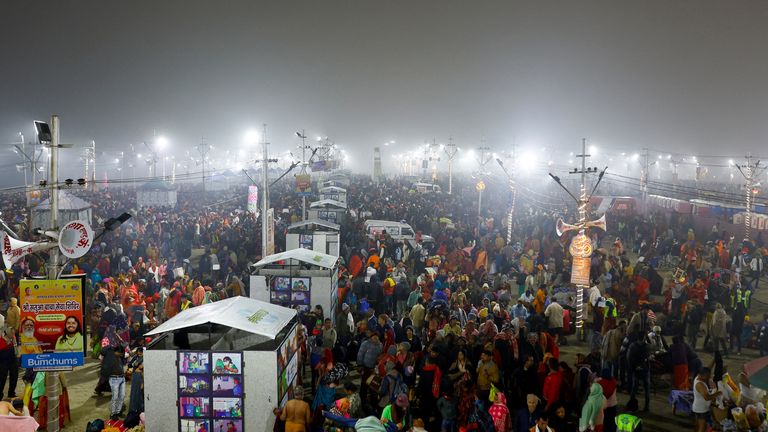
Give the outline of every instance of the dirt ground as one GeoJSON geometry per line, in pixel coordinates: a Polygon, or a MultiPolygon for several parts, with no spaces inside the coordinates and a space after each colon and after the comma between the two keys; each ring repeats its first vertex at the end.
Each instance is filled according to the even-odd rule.
{"type": "MultiPolygon", "coordinates": [[[[87,357],[86,365],[66,374],[70,401],[72,422],[61,430],[67,432],[83,432],[89,420],[99,418],[108,418],[110,398],[108,393],[100,398],[93,397],[93,390],[98,380],[99,362],[87,357]]],[[[693,429],[693,416],[680,414],[673,415],[671,406],[668,401],[669,387],[660,384],[656,392],[652,394],[650,412],[638,413],[645,423],[644,431],[665,432],[674,432],[693,429]]],[[[764,278],[761,282],[762,287],[755,292],[750,312],[753,322],[759,323],[764,313],[768,313],[768,281],[764,278]]],[[[737,373],[741,370],[743,364],[760,356],[758,351],[744,347],[741,355],[732,354],[725,361],[729,371],[737,373]]],[[[576,353],[587,352],[585,345],[576,344],[575,337],[570,335],[568,345],[561,348],[561,354],[566,362],[573,365],[576,359],[576,353]]],[[[708,365],[712,359],[712,354],[702,351],[700,347],[697,351],[704,364],[708,365]]],[[[618,399],[621,408],[629,399],[628,393],[620,393],[618,399]]],[[[18,396],[23,394],[23,384],[20,379],[17,391],[18,396]]],[[[130,382],[126,389],[126,404],[130,391],[130,382]]],[[[169,392],[169,397],[175,397],[175,392],[169,392]]],[[[642,392],[638,397],[642,406],[642,392]]],[[[703,343],[703,337],[698,340],[703,343]]]]}

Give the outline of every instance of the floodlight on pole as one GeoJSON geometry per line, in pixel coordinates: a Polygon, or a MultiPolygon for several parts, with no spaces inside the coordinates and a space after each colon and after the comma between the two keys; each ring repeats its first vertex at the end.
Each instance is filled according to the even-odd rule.
{"type": "Polygon", "coordinates": [[[159,150],[163,150],[167,147],[169,143],[168,139],[164,136],[161,135],[156,138],[156,145],[158,149],[159,150]]]}

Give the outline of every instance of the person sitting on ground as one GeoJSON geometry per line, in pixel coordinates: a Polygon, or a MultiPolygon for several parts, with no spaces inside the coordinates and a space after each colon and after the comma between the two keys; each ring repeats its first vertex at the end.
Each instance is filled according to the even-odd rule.
{"type": "MultiPolygon", "coordinates": [[[[22,409],[17,409],[14,405],[18,406],[18,403],[14,404],[14,403],[6,401],[0,401],[0,416],[7,416],[11,415],[16,416],[24,416],[23,409],[23,402],[22,405],[22,409]]],[[[18,401],[21,402],[21,399],[14,399],[14,402],[18,401]]]]}

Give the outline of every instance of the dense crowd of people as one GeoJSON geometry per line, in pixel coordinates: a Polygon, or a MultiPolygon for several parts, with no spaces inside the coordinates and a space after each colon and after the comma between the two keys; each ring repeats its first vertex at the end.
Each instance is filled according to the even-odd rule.
{"type": "MultiPolygon", "coordinates": [[[[652,385],[661,373],[672,375],[672,387],[690,400],[699,431],[730,416],[719,411],[740,403],[745,409],[760,398],[729,398],[724,386],[734,388],[722,359],[747,348],[768,352],[768,315],[761,324],[748,320],[753,292],[758,289],[766,250],[760,235],[754,242],[738,241],[716,223],[709,232],[695,232],[690,218],[660,213],[611,214],[607,233],[594,229],[587,231],[593,246],[590,273],[591,286],[583,291],[584,308],[578,308],[578,291],[572,283],[568,236],[556,236],[557,217],[571,218],[572,209],[546,209],[519,197],[508,238],[506,193],[477,215],[474,184],[455,180],[453,195],[414,192],[407,180],[391,180],[376,184],[360,177],[348,187],[348,212],[341,224],[339,299],[336,316],[328,316],[319,306],[301,315],[300,335],[303,364],[311,370],[286,406],[275,413],[285,431],[331,430],[526,431],[542,432],[641,430],[643,412],[649,410],[652,385]],[[366,218],[408,222],[420,236],[430,234],[434,242],[394,240],[386,231],[369,237],[362,225],[366,218]],[[714,351],[714,363],[704,366],[696,348],[714,351]],[[576,344],[578,354],[569,364],[560,348],[576,344]],[[702,330],[705,335],[702,347],[697,346],[702,330]]],[[[95,224],[128,210],[134,216],[121,228],[103,239],[83,258],[67,264],[67,272],[87,274],[89,352],[101,361],[100,379],[93,396],[111,393],[109,416],[137,422],[143,407],[141,359],[147,331],[182,311],[228,297],[248,294],[249,266],[262,256],[259,219],[245,211],[245,194],[241,185],[202,203],[198,192],[181,190],[175,209],[135,209],[135,192],[123,189],[86,193],[82,197],[100,203],[93,208],[95,224]],[[124,407],[127,377],[132,381],[128,404],[124,407]]],[[[10,396],[14,396],[17,362],[13,345],[20,328],[16,311],[19,279],[45,273],[45,256],[30,255],[3,273],[2,299],[11,299],[6,318],[6,345],[0,347],[0,395],[10,374],[10,396]]],[[[280,211],[275,233],[278,250],[285,247],[285,227],[301,218],[301,203],[287,183],[278,183],[271,193],[274,207],[280,211]]],[[[30,230],[19,195],[3,201],[3,217],[23,234],[30,230]]],[[[740,376],[741,394],[751,394],[747,376],[740,376]]],[[[181,338],[173,342],[184,349],[181,338]]]]}

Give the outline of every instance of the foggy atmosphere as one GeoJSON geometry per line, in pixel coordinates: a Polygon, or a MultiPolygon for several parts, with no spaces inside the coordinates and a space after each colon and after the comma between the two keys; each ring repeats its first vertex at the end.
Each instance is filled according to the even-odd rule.
{"type": "Polygon", "coordinates": [[[768,300],[766,275],[768,91],[768,3],[714,1],[339,1],[31,1],[0,3],[0,240],[0,431],[350,432],[355,431],[503,432],[768,431],[768,300]]]}

